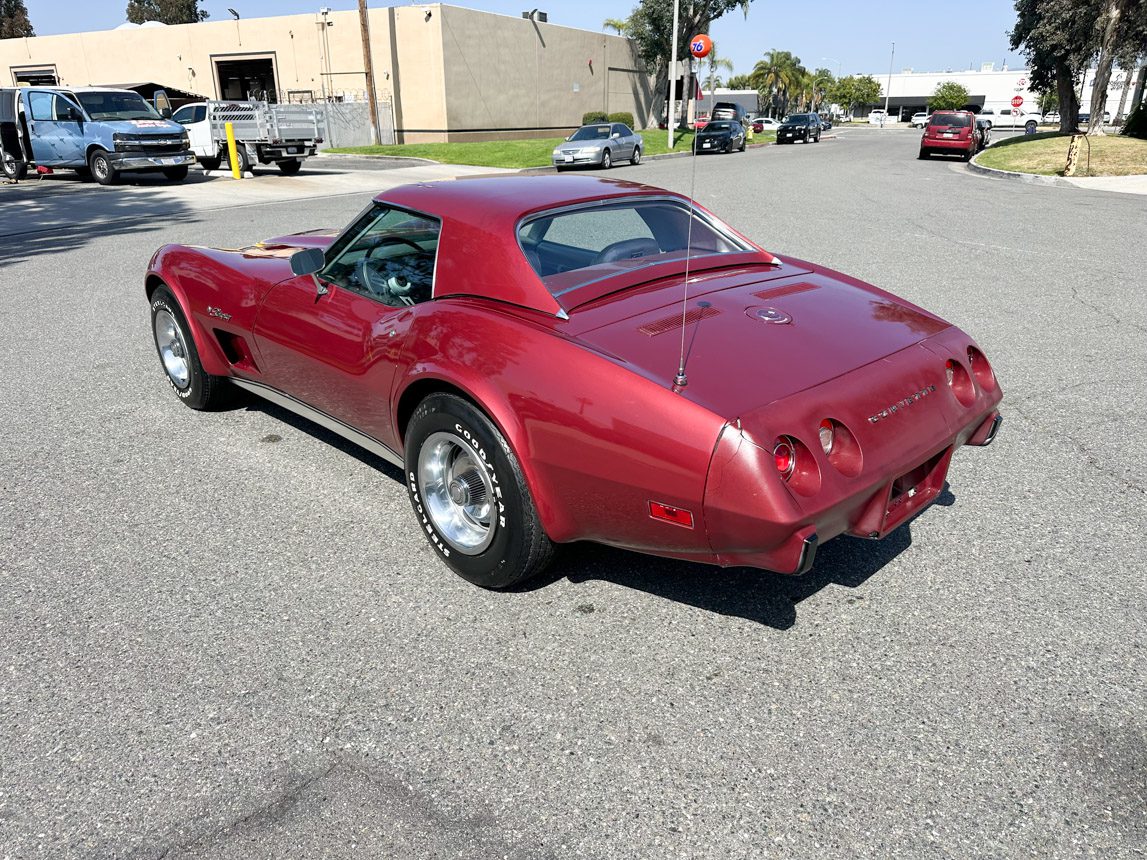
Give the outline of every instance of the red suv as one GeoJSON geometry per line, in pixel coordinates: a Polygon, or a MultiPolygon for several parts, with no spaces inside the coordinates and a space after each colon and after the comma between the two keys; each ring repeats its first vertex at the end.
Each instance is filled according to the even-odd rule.
{"type": "Polygon", "coordinates": [[[984,138],[973,113],[966,111],[935,111],[929,119],[921,139],[919,154],[920,159],[928,158],[933,152],[957,153],[963,155],[966,160],[970,160],[984,146],[984,138]]]}

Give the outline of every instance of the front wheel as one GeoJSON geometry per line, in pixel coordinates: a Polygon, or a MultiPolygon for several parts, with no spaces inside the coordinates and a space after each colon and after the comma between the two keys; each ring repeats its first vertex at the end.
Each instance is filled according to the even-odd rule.
{"type": "Polygon", "coordinates": [[[191,331],[181,307],[171,291],[165,286],[160,286],[152,296],[151,311],[154,342],[167,379],[176,395],[189,407],[199,410],[211,409],[219,405],[225,397],[226,379],[209,374],[203,369],[191,331]]]}
{"type": "Polygon", "coordinates": [[[484,588],[505,589],[538,574],[550,561],[554,547],[543,530],[517,458],[496,426],[475,406],[461,397],[444,393],[429,396],[419,404],[409,422],[405,442],[406,481],[413,509],[428,540],[444,562],[463,578],[484,588]]]}
{"type": "Polygon", "coordinates": [[[176,167],[164,168],[163,173],[168,180],[174,182],[180,182],[187,178],[189,170],[188,165],[181,165],[176,167]]]}
{"type": "Polygon", "coordinates": [[[112,164],[106,151],[97,148],[90,154],[88,162],[88,168],[95,179],[100,185],[111,185],[116,183],[118,179],[118,171],[112,164]]]}
{"type": "Polygon", "coordinates": [[[642,155],[640,146],[635,146],[633,153],[630,160],[632,165],[637,165],[641,163],[642,155]]]}
{"type": "Polygon", "coordinates": [[[278,168],[283,175],[293,175],[298,174],[302,166],[302,159],[289,159],[277,162],[278,168]]]}
{"type": "Polygon", "coordinates": [[[197,160],[204,171],[214,171],[219,169],[222,162],[219,157],[204,157],[197,160]]]}
{"type": "Polygon", "coordinates": [[[601,167],[606,170],[610,169],[612,164],[612,157],[609,149],[608,148],[603,151],[601,162],[601,167]]]}

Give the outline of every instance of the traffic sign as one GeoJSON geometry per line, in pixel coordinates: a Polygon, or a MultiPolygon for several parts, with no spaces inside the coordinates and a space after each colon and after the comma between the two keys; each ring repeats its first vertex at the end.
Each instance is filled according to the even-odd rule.
{"type": "Polygon", "coordinates": [[[1013,108],[1018,108],[1022,105],[1024,100],[1021,96],[1017,95],[1011,99],[1011,104],[1013,108]]]}

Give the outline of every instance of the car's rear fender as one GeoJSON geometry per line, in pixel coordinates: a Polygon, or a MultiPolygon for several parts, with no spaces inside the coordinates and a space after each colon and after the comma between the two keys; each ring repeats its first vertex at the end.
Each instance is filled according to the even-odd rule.
{"type": "MultiPolygon", "coordinates": [[[[496,423],[520,462],[546,532],[554,541],[590,540],[636,550],[649,549],[708,560],[711,554],[701,514],[706,472],[723,418],[628,370],[619,361],[581,345],[546,326],[477,306],[472,300],[450,300],[431,317],[422,317],[406,341],[406,362],[394,397],[396,422],[411,414],[416,401],[437,386],[452,386],[476,403],[496,423]],[[690,511],[695,519],[692,529],[650,518],[650,501],[690,511]]],[[[406,427],[398,425],[395,430],[401,439],[406,427]]]]}

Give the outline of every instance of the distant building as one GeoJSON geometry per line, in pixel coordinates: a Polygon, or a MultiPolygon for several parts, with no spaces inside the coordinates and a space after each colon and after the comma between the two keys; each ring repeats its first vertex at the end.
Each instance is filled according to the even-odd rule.
{"type": "MultiPolygon", "coordinates": [[[[376,95],[399,142],[430,142],[562,135],[580,125],[583,113],[631,111],[639,128],[649,124],[653,98],[652,83],[628,39],[549,23],[541,16],[518,18],[438,4],[369,9],[368,16],[376,95]]],[[[276,101],[364,102],[367,89],[358,11],[331,12],[252,19],[226,19],[186,25],[128,25],[106,31],[0,40],[0,86],[61,84],[74,86],[152,81],[217,100],[264,97],[276,101]]]]}
{"type": "MultiPolygon", "coordinates": [[[[980,70],[970,71],[918,72],[908,69],[890,76],[886,73],[870,75],[881,85],[881,95],[878,101],[856,109],[857,115],[866,114],[871,109],[884,107],[886,91],[888,96],[888,113],[893,120],[900,118],[907,120],[916,112],[926,112],[928,99],[940,83],[953,81],[964,87],[969,93],[968,105],[977,109],[990,108],[997,112],[1011,109],[1013,97],[1019,96],[1023,101],[1021,109],[1028,112],[1039,113],[1038,93],[1030,89],[1030,77],[1027,70],[995,70],[993,64],[985,63],[980,70]]],[[[1106,110],[1115,116],[1125,83],[1131,76],[1115,69],[1108,91],[1106,110]]],[[[1081,111],[1089,111],[1095,72],[1091,69],[1083,86],[1081,111]]]]}

